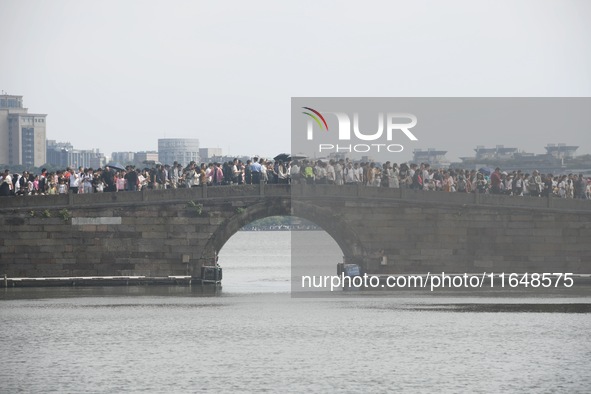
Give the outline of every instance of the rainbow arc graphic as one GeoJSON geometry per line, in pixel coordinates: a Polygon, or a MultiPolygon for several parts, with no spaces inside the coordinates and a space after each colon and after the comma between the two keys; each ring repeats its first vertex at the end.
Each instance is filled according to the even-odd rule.
{"type": "Polygon", "coordinates": [[[304,111],[302,113],[310,117],[315,120],[315,121],[321,129],[326,129],[324,130],[328,131],[328,127],[327,123],[325,119],[320,112],[309,107],[301,107],[311,112],[304,111]]]}

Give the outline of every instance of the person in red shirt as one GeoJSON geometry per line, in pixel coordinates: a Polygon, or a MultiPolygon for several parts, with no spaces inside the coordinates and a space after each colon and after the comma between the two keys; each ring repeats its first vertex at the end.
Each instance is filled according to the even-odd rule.
{"type": "Polygon", "coordinates": [[[498,166],[493,173],[492,173],[490,178],[491,184],[491,193],[494,194],[500,194],[501,192],[501,188],[500,186],[502,181],[501,178],[500,168],[498,166]]]}

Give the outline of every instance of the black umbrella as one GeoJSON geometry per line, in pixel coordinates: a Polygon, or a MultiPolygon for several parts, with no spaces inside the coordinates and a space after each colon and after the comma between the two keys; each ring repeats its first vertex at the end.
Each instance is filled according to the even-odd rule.
{"type": "Polygon", "coordinates": [[[285,162],[291,160],[291,158],[289,154],[286,153],[282,153],[274,157],[274,160],[277,161],[283,161],[285,162]]]}
{"type": "Polygon", "coordinates": [[[112,162],[108,164],[107,165],[107,166],[113,169],[118,170],[125,170],[125,167],[120,164],[121,163],[116,162],[112,162]]]}

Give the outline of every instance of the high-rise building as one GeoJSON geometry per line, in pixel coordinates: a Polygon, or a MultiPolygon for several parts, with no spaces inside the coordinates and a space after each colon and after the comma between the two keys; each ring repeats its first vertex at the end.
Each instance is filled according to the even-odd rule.
{"type": "Polygon", "coordinates": [[[141,152],[135,152],[134,157],[134,164],[138,167],[147,166],[152,165],[159,162],[159,157],[158,152],[154,151],[143,151],[141,152]]]}
{"type": "Polygon", "coordinates": [[[67,142],[57,142],[54,140],[47,140],[47,163],[56,167],[64,169],[67,167],[76,168],[82,167],[95,169],[104,166],[106,161],[105,155],[97,149],[85,150],[74,149],[71,143],[67,142]]]}
{"type": "Polygon", "coordinates": [[[210,161],[214,158],[218,158],[222,156],[222,148],[202,148],[198,150],[202,161],[210,161]]]}
{"type": "Polygon", "coordinates": [[[166,164],[172,164],[176,161],[180,164],[184,166],[188,165],[191,161],[200,162],[199,149],[199,139],[188,139],[172,138],[170,139],[158,139],[158,156],[161,163],[166,164]]]}
{"type": "Polygon", "coordinates": [[[118,163],[122,165],[130,165],[134,164],[135,160],[135,152],[112,152],[111,157],[111,161],[114,162],[118,163]]]}
{"type": "Polygon", "coordinates": [[[22,96],[18,96],[3,94],[0,97],[0,163],[10,165],[41,166],[46,163],[46,114],[36,114],[28,113],[28,109],[23,107],[23,103],[22,96]]]}
{"type": "Polygon", "coordinates": [[[73,150],[72,144],[68,142],[57,142],[54,140],[47,140],[46,144],[47,150],[46,154],[47,160],[47,164],[63,169],[69,166],[67,156],[67,152],[73,150]]]}

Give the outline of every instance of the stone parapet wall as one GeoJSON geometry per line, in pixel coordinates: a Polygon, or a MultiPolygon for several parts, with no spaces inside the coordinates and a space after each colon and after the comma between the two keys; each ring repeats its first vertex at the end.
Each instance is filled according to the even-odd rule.
{"type": "Polygon", "coordinates": [[[339,210],[351,212],[343,215],[347,223],[355,229],[365,251],[363,260],[369,271],[390,274],[403,273],[452,272],[456,273],[499,272],[558,272],[591,273],[591,212],[565,212],[548,209],[525,209],[513,207],[502,208],[476,205],[456,206],[419,202],[387,202],[375,204],[359,200],[352,202],[341,202],[339,210]],[[385,267],[379,265],[380,260],[376,253],[383,249],[390,263],[385,267]]]}
{"type": "Polygon", "coordinates": [[[352,186],[302,185],[249,185],[138,192],[79,195],[14,197],[0,199],[0,273],[13,277],[41,277],[143,275],[148,276],[199,275],[201,265],[214,263],[215,254],[238,229],[254,220],[273,215],[295,215],[311,220],[326,230],[340,246],[346,259],[363,265],[368,272],[387,274],[441,272],[556,272],[591,273],[591,201],[434,192],[352,186]],[[388,258],[388,266],[380,266],[377,253],[383,249],[388,258]]]}

